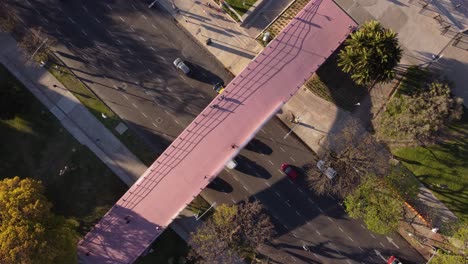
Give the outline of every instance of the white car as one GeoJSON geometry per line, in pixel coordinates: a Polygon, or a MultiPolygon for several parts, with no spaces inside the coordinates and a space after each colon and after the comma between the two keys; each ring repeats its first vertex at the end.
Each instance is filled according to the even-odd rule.
{"type": "Polygon", "coordinates": [[[190,75],[188,74],[192,71],[190,69],[185,63],[182,59],[178,58],[173,62],[173,63],[175,67],[182,71],[185,75],[190,75]]]}

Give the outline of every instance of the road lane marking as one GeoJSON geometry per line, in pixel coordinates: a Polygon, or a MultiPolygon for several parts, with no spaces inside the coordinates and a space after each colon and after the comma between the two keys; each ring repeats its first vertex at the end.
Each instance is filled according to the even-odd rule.
{"type": "Polygon", "coordinates": [[[185,82],[186,80],[186,78],[181,75],[179,75],[185,82]]]}
{"type": "Polygon", "coordinates": [[[381,242],[379,242],[380,245],[384,248],[385,248],[385,245],[381,242]]]}
{"type": "Polygon", "coordinates": [[[150,49],[154,51],[156,50],[151,46],[150,49]]]}
{"type": "Polygon", "coordinates": [[[85,12],[89,13],[89,11],[83,4],[82,8],[86,11],[85,12]]]}
{"type": "Polygon", "coordinates": [[[153,24],[152,23],[152,27],[156,29],[158,28],[153,24]]]}
{"type": "Polygon", "coordinates": [[[317,230],[315,230],[316,233],[320,236],[321,236],[321,233],[317,230]]]}
{"type": "Polygon", "coordinates": [[[144,63],[139,59],[137,59],[138,62],[143,65],[144,63]]]}
{"type": "Polygon", "coordinates": [[[338,227],[341,232],[344,232],[344,230],[340,227],[338,227]]]}
{"type": "Polygon", "coordinates": [[[175,123],[176,122],[179,126],[180,124],[177,119],[174,119],[175,123]]]}
{"type": "Polygon", "coordinates": [[[316,206],[321,213],[323,213],[323,210],[318,206],[316,206]]]}
{"type": "Polygon", "coordinates": [[[128,48],[127,47],[127,51],[131,54],[133,55],[133,52],[128,48]]]}
{"type": "Polygon", "coordinates": [[[192,111],[192,109],[188,106],[185,107],[190,111],[192,111]]]}
{"type": "Polygon", "coordinates": [[[147,20],[147,17],[144,15],[141,16],[146,20],[147,20]]]}
{"type": "Polygon", "coordinates": [[[128,96],[127,96],[124,94],[122,94],[125,99],[129,100],[128,96]]]}
{"type": "Polygon", "coordinates": [[[286,152],[281,146],[280,149],[284,152],[286,152]]]}
{"type": "Polygon", "coordinates": [[[132,103],[133,107],[137,109],[138,109],[137,105],[134,103],[132,103]]]}
{"type": "Polygon", "coordinates": [[[314,204],[313,200],[310,199],[312,198],[308,198],[308,201],[313,204],[314,204]]]}
{"type": "Polygon", "coordinates": [[[116,39],[116,41],[118,44],[122,44],[122,42],[118,39],[116,39]]]}
{"type": "Polygon", "coordinates": [[[107,7],[111,10],[112,10],[112,7],[108,4],[106,4],[107,7]]]}
{"type": "Polygon", "coordinates": [[[162,57],[164,56],[158,55],[157,55],[159,58],[165,62],[167,62],[166,58],[162,57]]]}
{"type": "Polygon", "coordinates": [[[132,6],[134,10],[138,10],[137,9],[132,3],[131,6],[132,6]]]}
{"type": "Polygon", "coordinates": [[[141,112],[144,117],[147,118],[149,117],[143,112],[141,112]]]}
{"type": "Polygon", "coordinates": [[[302,216],[297,210],[295,211],[298,216],[302,216]]]}
{"type": "Polygon", "coordinates": [[[81,32],[86,36],[88,36],[88,35],[82,28],[81,32]]]}
{"type": "Polygon", "coordinates": [[[120,16],[119,15],[120,20],[124,22],[126,21],[120,16]]]}
{"type": "Polygon", "coordinates": [[[332,222],[333,222],[335,221],[331,218],[327,216],[328,220],[332,222]]]}
{"type": "Polygon", "coordinates": [[[146,70],[151,74],[154,73],[149,69],[146,70]]]}
{"type": "Polygon", "coordinates": [[[289,158],[294,162],[296,162],[296,160],[292,157],[289,158]]]}
{"type": "Polygon", "coordinates": [[[286,205],[289,207],[291,207],[290,203],[288,202],[290,201],[285,201],[286,205]]]}
{"type": "Polygon", "coordinates": [[[162,34],[163,37],[167,40],[169,40],[165,34],[162,34]]]}
{"type": "Polygon", "coordinates": [[[358,247],[363,253],[364,251],[359,245],[358,247]]]}
{"type": "Polygon", "coordinates": [[[279,193],[276,191],[275,190],[275,194],[279,197],[281,197],[279,193]]]}
{"type": "Polygon", "coordinates": [[[233,198],[231,198],[231,201],[235,204],[236,204],[236,200],[233,198]]]}
{"type": "Polygon", "coordinates": [[[361,224],[359,225],[364,229],[366,229],[366,227],[361,224]]]}
{"type": "Polygon", "coordinates": [[[266,185],[270,187],[271,187],[271,184],[269,182],[265,182],[266,185]]]}
{"type": "Polygon", "coordinates": [[[348,239],[352,241],[353,242],[355,241],[349,236],[348,235],[348,239]]]}
{"type": "Polygon", "coordinates": [[[142,41],[146,42],[146,41],[143,37],[139,36],[139,37],[142,41]]]}
{"type": "Polygon", "coordinates": [[[370,232],[371,237],[375,239],[377,238],[371,233],[370,232]]]}
{"type": "Polygon", "coordinates": [[[248,191],[247,187],[244,185],[242,185],[245,190],[248,191]]]}
{"type": "Polygon", "coordinates": [[[74,24],[77,24],[72,18],[68,17],[68,20],[74,24]]]}
{"type": "Polygon", "coordinates": [[[265,131],[262,127],[261,131],[265,134],[267,133],[265,131]]]}
{"type": "Polygon", "coordinates": [[[159,127],[153,122],[152,121],[153,127],[154,125],[157,129],[159,127]]]}
{"type": "Polygon", "coordinates": [[[352,264],[349,260],[346,260],[347,263],[352,264]]]}
{"type": "Polygon", "coordinates": [[[133,26],[130,26],[131,31],[134,32],[135,32],[135,28],[134,30],[133,26]]]}
{"type": "Polygon", "coordinates": [[[183,101],[180,97],[176,96],[176,97],[180,102],[184,102],[183,101]]]}
{"type": "Polygon", "coordinates": [[[296,238],[300,238],[294,233],[291,234],[296,238]]]}
{"type": "Polygon", "coordinates": [[[274,163],[270,160],[268,160],[271,165],[274,165],[274,163]]]}
{"type": "Polygon", "coordinates": [[[98,18],[94,18],[96,19],[94,20],[100,24],[102,23],[98,18]]]}

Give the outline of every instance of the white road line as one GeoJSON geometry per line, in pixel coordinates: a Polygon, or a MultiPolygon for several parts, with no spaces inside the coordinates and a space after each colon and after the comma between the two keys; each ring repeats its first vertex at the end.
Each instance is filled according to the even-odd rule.
{"type": "Polygon", "coordinates": [[[313,204],[314,204],[313,200],[310,199],[312,198],[308,198],[308,201],[313,204]]]}
{"type": "Polygon", "coordinates": [[[371,233],[370,232],[371,237],[375,239],[377,238],[371,233]]]}
{"type": "Polygon", "coordinates": [[[165,62],[167,62],[166,58],[162,57],[164,56],[158,55],[157,55],[159,58],[165,62]]]}
{"type": "Polygon", "coordinates": [[[291,234],[296,238],[300,238],[294,233],[291,234]]]}
{"type": "Polygon", "coordinates": [[[235,205],[236,201],[234,198],[231,198],[231,200],[235,205]]]}
{"type": "Polygon", "coordinates": [[[183,101],[180,97],[176,96],[176,97],[180,102],[184,102],[183,101]]]}
{"type": "Polygon", "coordinates": [[[94,20],[100,24],[102,23],[98,18],[94,18],[96,19],[94,20]]]}
{"type": "Polygon", "coordinates": [[[262,127],[261,131],[265,134],[267,133],[265,131],[262,127]]]}
{"type": "Polygon", "coordinates": [[[384,248],[385,248],[385,245],[381,242],[379,242],[380,245],[384,248]]]}
{"type": "Polygon", "coordinates": [[[89,13],[89,10],[84,6],[81,7],[85,10],[85,12],[89,13]]]}
{"type": "Polygon", "coordinates": [[[170,92],[172,92],[172,89],[170,87],[166,87],[166,89],[170,92]]]}
{"type": "Polygon", "coordinates": [[[126,21],[120,16],[119,15],[120,20],[124,22],[126,21]]]}
{"type": "Polygon", "coordinates": [[[281,197],[279,193],[277,191],[273,192],[279,197],[281,197]]]}
{"type": "Polygon", "coordinates": [[[186,78],[181,75],[180,76],[185,82],[186,78]]]}
{"type": "Polygon", "coordinates": [[[138,109],[137,105],[134,103],[132,103],[133,107],[137,109],[138,109]]]}
{"type": "Polygon", "coordinates": [[[284,152],[286,152],[281,146],[280,149],[284,152]]]}
{"type": "Polygon", "coordinates": [[[332,222],[333,222],[335,221],[331,218],[327,216],[328,220],[332,222]]]}
{"type": "Polygon", "coordinates": [[[340,227],[338,227],[341,232],[344,232],[344,230],[340,227]]]}
{"type": "Polygon", "coordinates": [[[153,24],[152,23],[152,27],[156,29],[158,28],[153,24]]]}
{"type": "Polygon", "coordinates": [[[239,180],[236,175],[233,174],[232,176],[236,181],[240,181],[239,180]]]}
{"type": "Polygon", "coordinates": [[[270,187],[271,187],[271,184],[269,182],[265,182],[266,185],[270,187]]]}
{"type": "Polygon", "coordinates": [[[114,62],[114,65],[120,68],[120,65],[116,62],[114,62]]]}
{"type": "Polygon", "coordinates": [[[312,252],[315,257],[318,258],[320,257],[315,253],[312,252]]]}
{"type": "Polygon", "coordinates": [[[156,50],[152,47],[149,48],[154,51],[156,50]]]}
{"type": "Polygon", "coordinates": [[[88,34],[83,30],[80,31],[86,36],[88,36],[88,34]]]}
{"type": "Polygon", "coordinates": [[[321,236],[321,233],[317,230],[315,230],[316,233],[320,236],[321,236]]]}
{"type": "Polygon", "coordinates": [[[77,24],[72,18],[68,17],[68,20],[74,24],[77,24]]]}
{"type": "Polygon", "coordinates": [[[349,260],[346,260],[347,263],[352,264],[349,260]]]}
{"type": "Polygon", "coordinates": [[[180,121],[179,123],[177,119],[174,119],[175,122],[179,125],[180,125],[180,121]]]}
{"type": "Polygon", "coordinates": [[[134,30],[133,26],[130,26],[131,31],[134,32],[135,32],[135,28],[134,30]]]}
{"type": "Polygon", "coordinates": [[[364,251],[359,245],[358,247],[363,253],[364,251]]]}
{"type": "Polygon", "coordinates": [[[108,4],[106,4],[107,7],[111,10],[112,10],[112,7],[108,4]]]}
{"type": "Polygon", "coordinates": [[[133,9],[137,10],[137,8],[132,4],[130,5],[134,8],[133,9]]]}
{"type": "Polygon", "coordinates": [[[268,160],[271,165],[274,165],[274,163],[270,160],[268,160]]]}
{"type": "Polygon", "coordinates": [[[348,239],[352,241],[353,242],[355,241],[349,236],[348,235],[348,239]]]}
{"type": "Polygon", "coordinates": [[[286,224],[282,223],[283,226],[287,229],[289,229],[289,226],[286,224]]]}
{"type": "Polygon", "coordinates": [[[122,94],[124,98],[127,98],[125,99],[129,100],[128,96],[127,96],[124,94],[122,94]]]}
{"type": "Polygon", "coordinates": [[[127,47],[127,51],[131,54],[133,55],[133,52],[128,48],[127,47]]]}
{"type": "Polygon", "coordinates": [[[366,229],[366,227],[361,224],[359,225],[364,229],[366,229]]]}
{"type": "Polygon", "coordinates": [[[192,109],[188,106],[185,107],[190,111],[192,111],[192,109]]]}
{"type": "Polygon", "coordinates": [[[294,162],[296,162],[296,160],[292,157],[289,158],[294,162]]]}
{"type": "Polygon", "coordinates": [[[297,210],[295,211],[298,216],[302,216],[297,210]]]}
{"type": "Polygon", "coordinates": [[[144,15],[141,16],[146,20],[147,20],[147,17],[144,15]]]}
{"type": "Polygon", "coordinates": [[[129,76],[131,75],[127,72],[124,73],[128,76],[129,76]]]}
{"type": "Polygon", "coordinates": [[[248,191],[247,187],[244,185],[242,185],[245,190],[248,191]]]}
{"type": "Polygon", "coordinates": [[[154,73],[149,69],[146,70],[151,74],[154,73]]]}
{"type": "Polygon", "coordinates": [[[122,44],[122,42],[118,39],[116,39],[116,41],[118,44],[122,44]]]}
{"type": "Polygon", "coordinates": [[[143,112],[141,112],[144,117],[147,118],[149,117],[143,112]]]}
{"type": "Polygon", "coordinates": [[[157,129],[159,127],[153,122],[152,121],[153,127],[154,125],[157,129]]]}
{"type": "Polygon", "coordinates": [[[162,34],[165,39],[168,40],[167,36],[164,34],[162,34]]]}
{"type": "Polygon", "coordinates": [[[139,38],[143,41],[145,42],[146,40],[142,37],[140,36],[139,38]]]}
{"type": "Polygon", "coordinates": [[[139,59],[137,59],[138,62],[143,65],[143,62],[139,59]]]}
{"type": "Polygon", "coordinates": [[[317,205],[318,210],[322,213],[323,213],[323,210],[318,206],[317,205]]]}
{"type": "Polygon", "coordinates": [[[288,207],[292,207],[291,206],[288,201],[285,201],[285,202],[288,207]]]}
{"type": "Polygon", "coordinates": [[[200,94],[199,95],[200,97],[204,99],[206,98],[204,95],[200,94]]]}

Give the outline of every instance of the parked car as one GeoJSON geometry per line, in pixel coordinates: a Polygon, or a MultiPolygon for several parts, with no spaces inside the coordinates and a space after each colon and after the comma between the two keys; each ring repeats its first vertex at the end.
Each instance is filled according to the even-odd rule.
{"type": "Polygon", "coordinates": [[[213,90],[215,91],[219,94],[220,94],[224,91],[225,87],[224,86],[224,82],[219,82],[215,84],[214,83],[213,90]]]}
{"type": "Polygon", "coordinates": [[[399,261],[395,256],[391,256],[387,261],[387,264],[401,264],[403,263],[399,261]]]}
{"type": "Polygon", "coordinates": [[[290,165],[286,163],[283,163],[280,168],[291,180],[295,180],[297,178],[298,174],[298,172],[290,165]]]}
{"type": "Polygon", "coordinates": [[[182,71],[185,75],[189,75],[191,71],[190,69],[185,63],[182,59],[178,58],[176,59],[175,59],[173,63],[175,67],[182,71]]]}

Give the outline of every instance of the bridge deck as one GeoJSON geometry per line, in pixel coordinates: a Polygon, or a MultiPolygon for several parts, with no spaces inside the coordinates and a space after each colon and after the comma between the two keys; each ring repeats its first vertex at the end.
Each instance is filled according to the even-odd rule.
{"type": "Polygon", "coordinates": [[[148,247],[186,206],[206,186],[256,133],[302,85],[329,56],[350,33],[350,26],[356,26],[355,22],[350,18],[331,0],[312,0],[273,41],[227,86],[223,94],[214,99],[211,103],[182,133],[102,219],[95,227],[79,244],[79,255],[87,263],[131,263],[148,247]]]}

